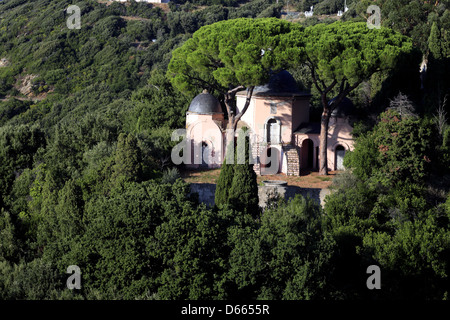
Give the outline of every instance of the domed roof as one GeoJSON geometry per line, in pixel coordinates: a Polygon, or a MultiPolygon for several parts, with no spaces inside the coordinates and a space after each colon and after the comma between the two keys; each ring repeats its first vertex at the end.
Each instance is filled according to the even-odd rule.
{"type": "Polygon", "coordinates": [[[254,90],[254,94],[259,95],[275,95],[279,96],[288,95],[288,96],[293,95],[304,95],[299,89],[295,80],[291,74],[287,71],[283,70],[271,76],[268,83],[264,85],[260,86],[256,86],[254,90]]]}
{"type": "MultiPolygon", "coordinates": [[[[355,111],[355,107],[352,101],[349,99],[345,97],[337,107],[335,107],[331,115],[331,116],[336,117],[345,117],[349,116],[354,115],[355,111]]],[[[337,97],[334,98],[329,100],[329,105],[335,101],[337,97]]]]}
{"type": "Polygon", "coordinates": [[[200,94],[195,97],[191,102],[188,111],[189,112],[201,114],[206,114],[223,113],[221,105],[218,99],[209,93],[205,90],[200,94]]]}

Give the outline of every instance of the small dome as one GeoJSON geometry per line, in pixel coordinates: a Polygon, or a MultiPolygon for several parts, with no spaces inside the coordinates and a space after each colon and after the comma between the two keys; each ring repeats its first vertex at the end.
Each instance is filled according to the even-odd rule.
{"type": "MultiPolygon", "coordinates": [[[[335,107],[331,115],[331,116],[336,117],[345,117],[349,116],[354,115],[355,111],[355,107],[352,101],[349,99],[345,97],[337,107],[335,107]]],[[[328,104],[330,105],[335,101],[337,97],[331,99],[328,104]]]]}
{"type": "Polygon", "coordinates": [[[209,93],[205,90],[204,92],[196,96],[192,101],[189,107],[188,112],[200,114],[206,114],[223,113],[221,105],[218,99],[209,93]]]}
{"type": "Polygon", "coordinates": [[[260,86],[255,87],[254,93],[258,95],[283,95],[302,94],[298,87],[296,82],[292,75],[288,71],[284,70],[271,76],[269,80],[268,84],[260,86]]]}

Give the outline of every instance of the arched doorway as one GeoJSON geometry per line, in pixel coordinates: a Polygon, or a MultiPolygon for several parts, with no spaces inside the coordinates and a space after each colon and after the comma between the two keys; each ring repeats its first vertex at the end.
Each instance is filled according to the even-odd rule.
{"type": "Polygon", "coordinates": [[[201,167],[206,168],[211,164],[212,156],[212,149],[206,141],[203,141],[202,144],[202,162],[201,167]]]}
{"type": "Polygon", "coordinates": [[[335,150],[335,169],[338,170],[344,170],[344,164],[343,164],[345,153],[346,151],[344,147],[340,145],[338,145],[335,150]]]}
{"type": "Polygon", "coordinates": [[[280,153],[278,149],[273,147],[269,147],[264,150],[262,155],[261,156],[261,175],[273,175],[278,173],[279,172],[281,157],[280,153]]]}
{"type": "Polygon", "coordinates": [[[312,140],[310,139],[306,139],[302,142],[301,149],[301,169],[312,169],[314,165],[314,144],[312,140]]]}

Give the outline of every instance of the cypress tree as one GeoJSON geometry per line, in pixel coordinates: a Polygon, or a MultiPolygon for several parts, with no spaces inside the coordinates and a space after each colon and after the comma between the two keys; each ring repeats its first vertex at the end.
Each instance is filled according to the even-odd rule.
{"type": "Polygon", "coordinates": [[[221,167],[221,171],[216,185],[215,198],[215,204],[218,208],[230,203],[229,202],[229,191],[231,187],[233,179],[234,173],[234,164],[227,164],[225,159],[221,167]]]}
{"type": "MultiPolygon", "coordinates": [[[[249,141],[249,137],[245,135],[245,144],[238,144],[237,149],[237,154],[245,155],[245,164],[234,163],[234,173],[229,195],[229,201],[234,208],[252,215],[253,217],[257,217],[259,214],[259,202],[257,180],[256,174],[253,168],[253,164],[249,163],[250,146],[249,141]]],[[[240,134],[245,134],[246,130],[245,131],[240,134]]]]}
{"type": "Polygon", "coordinates": [[[127,181],[140,182],[142,179],[142,158],[140,150],[137,144],[137,139],[133,135],[129,134],[128,136],[123,133],[119,135],[115,159],[115,164],[113,167],[113,173],[112,177],[113,181],[127,181]]]}
{"type": "Polygon", "coordinates": [[[439,29],[436,23],[437,22],[434,22],[431,29],[430,35],[428,41],[428,46],[433,58],[440,60],[442,57],[441,38],[439,29]]]}

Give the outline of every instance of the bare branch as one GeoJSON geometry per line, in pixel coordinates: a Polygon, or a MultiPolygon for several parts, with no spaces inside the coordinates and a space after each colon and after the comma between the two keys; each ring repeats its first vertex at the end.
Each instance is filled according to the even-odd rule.
{"type": "Polygon", "coordinates": [[[351,87],[348,83],[345,90],[344,91],[344,97],[348,95],[351,91],[358,87],[363,81],[364,80],[360,80],[358,81],[352,86],[351,87]]]}
{"type": "Polygon", "coordinates": [[[327,94],[329,92],[334,88],[337,83],[337,81],[335,78],[332,83],[327,87],[326,88],[323,93],[327,94]]]}
{"type": "Polygon", "coordinates": [[[308,59],[309,64],[308,62],[307,64],[309,68],[310,68],[313,81],[314,84],[319,92],[322,93],[324,89],[320,88],[316,75],[315,68],[312,62],[308,59]]]}
{"type": "Polygon", "coordinates": [[[344,79],[343,80],[341,83],[340,92],[337,97],[336,99],[330,107],[330,112],[332,112],[342,101],[346,96],[362,82],[362,81],[363,80],[359,81],[352,86],[344,79]],[[345,88],[345,89],[342,88],[346,87],[345,88]]]}
{"type": "Polygon", "coordinates": [[[444,133],[445,129],[447,125],[447,114],[445,111],[445,106],[447,102],[447,95],[446,95],[442,104],[440,104],[436,114],[434,116],[434,120],[439,131],[440,136],[442,137],[444,133]]]}
{"type": "Polygon", "coordinates": [[[245,89],[245,87],[241,85],[229,90],[225,94],[225,98],[224,100],[226,108],[227,108],[228,118],[231,119],[235,109],[235,97],[236,93],[240,90],[245,89]]]}
{"type": "Polygon", "coordinates": [[[245,88],[245,87],[241,85],[242,86],[239,86],[235,88],[228,91],[228,94],[232,94],[233,96],[240,90],[246,89],[245,88]]]}

